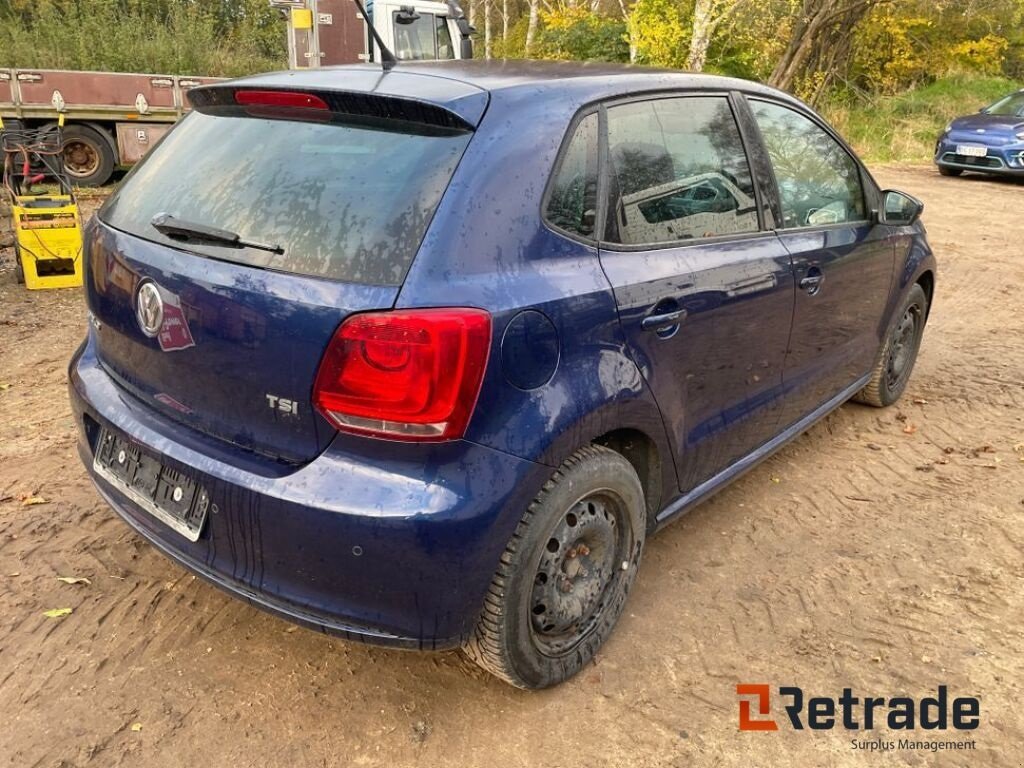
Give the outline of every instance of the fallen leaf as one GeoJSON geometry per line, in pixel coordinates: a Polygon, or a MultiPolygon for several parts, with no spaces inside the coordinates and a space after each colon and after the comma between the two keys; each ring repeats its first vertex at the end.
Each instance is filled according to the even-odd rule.
{"type": "Polygon", "coordinates": [[[12,578],[21,576],[20,572],[13,572],[8,574],[8,577],[12,578]]]}
{"type": "Polygon", "coordinates": [[[913,434],[917,431],[917,427],[911,423],[907,423],[907,425],[903,428],[903,432],[908,435],[913,434]]]}
{"type": "Polygon", "coordinates": [[[142,724],[138,722],[132,724],[130,728],[132,732],[140,732],[142,729],[142,724]]]}
{"type": "Polygon", "coordinates": [[[77,584],[91,585],[91,581],[87,578],[83,577],[57,577],[58,581],[71,585],[79,585],[77,584]]]}
{"type": "Polygon", "coordinates": [[[62,618],[69,615],[73,612],[73,608],[59,608],[57,609],[51,609],[44,612],[43,615],[48,618],[62,618]]]}
{"type": "Polygon", "coordinates": [[[10,388],[12,384],[8,383],[0,383],[0,391],[4,391],[10,388]]]}
{"type": "Polygon", "coordinates": [[[772,476],[770,481],[777,484],[781,482],[781,479],[778,477],[772,476]]]}
{"type": "Polygon", "coordinates": [[[911,401],[915,404],[920,405],[928,404],[928,400],[923,398],[916,398],[911,401]]]}
{"type": "Polygon", "coordinates": [[[38,496],[28,496],[22,499],[22,506],[28,506],[45,504],[50,503],[42,497],[38,496]]]}

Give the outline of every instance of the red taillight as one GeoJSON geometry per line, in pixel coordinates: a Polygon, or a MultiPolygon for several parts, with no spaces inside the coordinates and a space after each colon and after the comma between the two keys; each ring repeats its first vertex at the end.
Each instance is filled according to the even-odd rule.
{"type": "Polygon", "coordinates": [[[314,403],[318,411],[340,430],[404,440],[446,440],[462,437],[473,411],[488,358],[491,336],[490,314],[478,309],[455,308],[393,311],[355,315],[345,320],[335,333],[322,360],[314,388],[314,403]]]}
{"type": "Polygon", "coordinates": [[[258,90],[237,90],[235,94],[235,100],[237,104],[245,106],[330,110],[328,104],[319,97],[313,94],[298,92],[258,90]]]}

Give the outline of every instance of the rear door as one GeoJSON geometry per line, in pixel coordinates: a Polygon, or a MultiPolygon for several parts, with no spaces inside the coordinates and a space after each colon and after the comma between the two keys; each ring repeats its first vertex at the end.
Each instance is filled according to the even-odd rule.
{"type": "Polygon", "coordinates": [[[778,422],[783,363],[793,310],[793,281],[789,254],[765,223],[768,213],[757,190],[728,93],[709,93],[640,100],[609,106],[606,111],[607,235],[601,249],[601,261],[614,289],[622,327],[639,368],[655,395],[675,450],[681,489],[691,490],[771,438],[778,422]]]}
{"type": "Polygon", "coordinates": [[[748,102],[774,171],[782,210],[782,225],[778,234],[792,256],[797,287],[792,336],[785,364],[785,401],[782,426],[790,425],[846,390],[871,369],[884,334],[885,310],[890,293],[895,257],[894,242],[885,227],[874,225],[866,192],[864,175],[858,162],[828,130],[809,115],[779,103],[751,98],[748,102]]]}
{"type": "MultiPolygon", "coordinates": [[[[88,303],[95,320],[98,355],[105,368],[123,388],[171,420],[250,450],[295,462],[307,461],[323,449],[335,433],[310,406],[318,364],[335,330],[349,313],[391,307],[437,205],[470,138],[470,131],[352,114],[363,102],[356,98],[346,109],[293,109],[279,104],[308,101],[304,95],[279,96],[257,89],[251,98],[273,102],[243,107],[198,106],[136,168],[100,213],[89,242],[88,303]],[[221,243],[168,237],[152,224],[159,214],[236,233],[255,246],[230,247],[221,243]]],[[[234,101],[231,95],[210,99],[216,104],[234,101]]]]}

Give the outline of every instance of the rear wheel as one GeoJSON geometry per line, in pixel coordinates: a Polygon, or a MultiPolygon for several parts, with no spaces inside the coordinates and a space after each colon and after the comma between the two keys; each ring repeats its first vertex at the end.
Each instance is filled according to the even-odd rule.
{"type": "Polygon", "coordinates": [[[945,167],[940,165],[938,168],[939,173],[943,176],[952,177],[960,176],[963,172],[963,169],[945,167]]]}
{"type": "Polygon", "coordinates": [[[532,689],[548,687],[572,677],[589,662],[610,633],[622,611],[640,561],[645,539],[644,495],[637,473],[623,456],[605,447],[587,446],[565,461],[550,479],[527,510],[507,546],[491,584],[476,631],[464,650],[481,667],[517,687],[532,689]]]}
{"type": "Polygon", "coordinates": [[[112,176],[116,162],[115,154],[108,140],[96,130],[87,126],[71,125],[63,128],[63,157],[65,169],[73,184],[84,187],[95,187],[106,183],[112,176]]]}
{"type": "Polygon", "coordinates": [[[896,316],[896,321],[889,332],[868,384],[854,397],[856,401],[877,407],[885,407],[897,401],[905,390],[915,363],[924,329],[929,300],[920,284],[915,284],[909,293],[896,316]]]}

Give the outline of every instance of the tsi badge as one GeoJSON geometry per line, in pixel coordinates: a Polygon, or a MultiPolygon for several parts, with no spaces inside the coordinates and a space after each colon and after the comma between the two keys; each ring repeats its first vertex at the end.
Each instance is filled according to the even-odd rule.
{"type": "Polygon", "coordinates": [[[284,398],[270,394],[265,395],[270,408],[278,412],[294,415],[298,415],[298,401],[284,398]]]}

